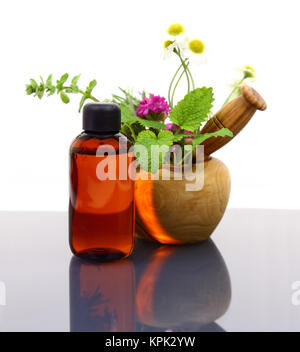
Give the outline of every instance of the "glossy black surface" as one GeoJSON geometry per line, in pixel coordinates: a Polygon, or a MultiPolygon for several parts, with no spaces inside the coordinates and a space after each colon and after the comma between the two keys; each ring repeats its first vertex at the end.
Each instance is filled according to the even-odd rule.
{"type": "Polygon", "coordinates": [[[260,210],[229,210],[210,241],[192,246],[161,246],[137,240],[133,255],[126,260],[100,264],[90,263],[72,256],[68,248],[67,235],[67,214],[51,212],[0,212],[0,331],[220,331],[300,331],[300,294],[296,293],[300,278],[300,226],[299,221],[300,211],[260,210]]]}

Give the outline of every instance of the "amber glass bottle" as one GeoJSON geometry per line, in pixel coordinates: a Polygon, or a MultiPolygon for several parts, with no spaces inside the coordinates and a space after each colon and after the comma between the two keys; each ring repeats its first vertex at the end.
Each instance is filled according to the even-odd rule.
{"type": "Polygon", "coordinates": [[[134,242],[134,182],[128,172],[128,168],[134,159],[133,153],[128,151],[132,144],[119,132],[121,127],[121,113],[118,105],[106,103],[86,104],[83,111],[83,132],[71,143],[70,154],[70,191],[69,214],[69,240],[71,249],[74,254],[82,258],[100,261],[111,261],[129,256],[133,250],[134,242]]]}

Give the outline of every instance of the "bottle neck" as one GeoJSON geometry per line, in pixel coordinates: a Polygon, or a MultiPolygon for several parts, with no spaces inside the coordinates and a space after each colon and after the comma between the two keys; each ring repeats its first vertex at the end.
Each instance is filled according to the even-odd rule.
{"type": "Polygon", "coordinates": [[[118,131],[94,131],[84,130],[83,133],[87,134],[87,135],[99,137],[104,138],[115,136],[115,135],[121,133],[118,131]]]}

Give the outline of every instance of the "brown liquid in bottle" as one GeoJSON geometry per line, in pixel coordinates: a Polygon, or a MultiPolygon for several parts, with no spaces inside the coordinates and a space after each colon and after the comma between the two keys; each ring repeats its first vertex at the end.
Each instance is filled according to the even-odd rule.
{"type": "Polygon", "coordinates": [[[75,139],[70,148],[70,192],[69,215],[69,238],[71,250],[76,255],[88,259],[103,261],[110,261],[129,256],[134,246],[134,182],[130,178],[126,167],[126,177],[119,177],[120,171],[120,159],[129,166],[134,159],[133,153],[128,153],[129,143],[122,134],[109,135],[84,132],[75,139]],[[99,180],[97,172],[99,163],[104,160],[113,162],[116,179],[99,180]],[[98,147],[103,145],[113,147],[116,154],[100,156],[96,155],[98,147]],[[125,144],[118,141],[121,136],[125,144]]]}

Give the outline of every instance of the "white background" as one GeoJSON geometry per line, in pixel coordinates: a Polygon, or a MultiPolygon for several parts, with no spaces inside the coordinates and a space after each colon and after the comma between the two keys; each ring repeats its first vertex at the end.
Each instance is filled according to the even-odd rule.
{"type": "Polygon", "coordinates": [[[177,22],[183,23],[190,34],[203,40],[207,48],[208,64],[192,67],[197,86],[213,86],[215,93],[215,111],[221,106],[228,92],[228,85],[235,75],[235,67],[249,64],[256,68],[258,77],[254,85],[268,103],[268,110],[256,114],[248,126],[231,143],[215,154],[230,168],[232,179],[231,207],[279,208],[300,208],[300,170],[298,154],[300,144],[299,87],[299,66],[300,60],[299,37],[299,0],[271,1],[264,0],[240,1],[233,0],[185,1],[168,0],[136,1],[53,0],[49,1],[33,0],[19,1],[1,1],[0,10],[1,57],[0,73],[1,121],[1,135],[0,210],[66,210],[68,199],[68,149],[72,140],[81,130],[81,117],[77,112],[79,96],[73,96],[70,105],[65,105],[55,96],[41,100],[25,95],[24,86],[29,79],[52,73],[56,77],[68,71],[72,75],[82,73],[80,85],[85,86],[89,80],[95,78],[99,81],[94,94],[101,99],[109,97],[112,92],[116,92],[118,86],[133,87],[137,90],[146,89],[151,92],[166,96],[169,81],[177,65],[176,60],[163,61],[161,57],[161,47],[168,25],[177,22]]]}

